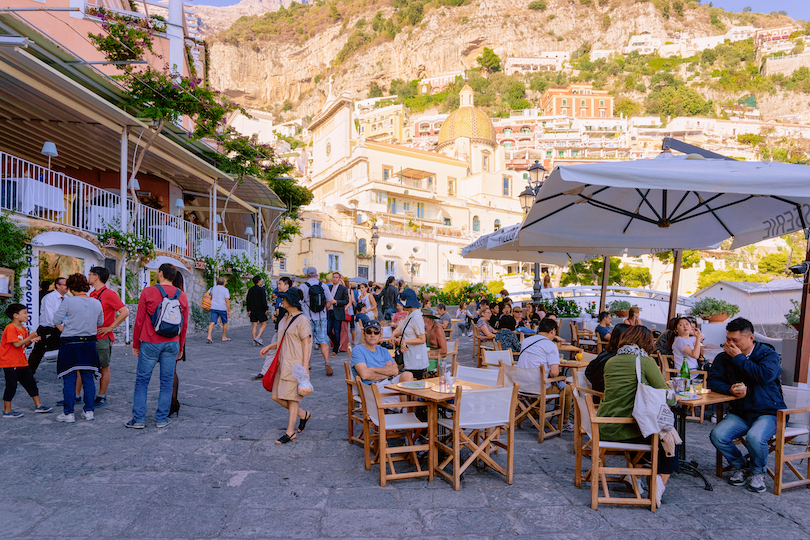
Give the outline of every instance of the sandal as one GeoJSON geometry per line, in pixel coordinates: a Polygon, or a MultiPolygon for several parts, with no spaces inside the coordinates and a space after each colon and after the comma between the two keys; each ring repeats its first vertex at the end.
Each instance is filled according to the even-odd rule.
{"type": "Polygon", "coordinates": [[[308,420],[312,418],[311,412],[308,412],[305,418],[301,419],[299,419],[298,431],[299,433],[303,431],[307,424],[308,420]]]}
{"type": "Polygon", "coordinates": [[[207,339],[207,343],[210,344],[214,343],[213,342],[213,340],[211,339],[207,339]]]}
{"type": "Polygon", "coordinates": [[[295,441],[295,433],[291,436],[285,433],[283,436],[278,439],[275,443],[277,445],[281,444],[285,444],[292,441],[295,441]]]}

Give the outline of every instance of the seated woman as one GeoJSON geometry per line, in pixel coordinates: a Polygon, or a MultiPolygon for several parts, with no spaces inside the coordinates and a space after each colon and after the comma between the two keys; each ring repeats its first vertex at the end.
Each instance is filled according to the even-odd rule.
{"type": "Polygon", "coordinates": [[[505,315],[500,318],[499,323],[499,328],[495,337],[495,340],[500,343],[502,350],[511,350],[515,352],[520,352],[521,348],[520,340],[514,331],[516,327],[516,320],[510,315],[505,315]]]}
{"type": "MultiPolygon", "coordinates": [[[[633,326],[620,337],[618,353],[606,363],[604,373],[604,396],[599,407],[599,417],[632,417],[638,382],[636,372],[636,357],[640,358],[642,382],[658,389],[666,389],[667,385],[655,361],[649,357],[648,351],[654,350],[654,341],[651,331],[643,326],[633,326]]],[[[643,438],[637,424],[600,424],[599,429],[601,440],[630,443],[650,443],[650,438],[643,438]]],[[[668,457],[663,448],[659,448],[658,465],[657,493],[649,495],[656,497],[659,505],[670,475],[675,469],[678,463],[678,444],[672,456],[668,457]]],[[[673,396],[670,405],[674,405],[675,401],[673,396]]]]}
{"type": "Polygon", "coordinates": [[[403,306],[397,301],[396,308],[396,313],[392,317],[392,325],[397,326],[400,321],[405,319],[408,315],[403,306]]]}
{"type": "Polygon", "coordinates": [[[493,325],[496,330],[500,328],[499,323],[500,323],[500,319],[507,316],[511,317],[512,313],[511,303],[510,303],[504,301],[499,304],[499,312],[500,314],[497,320],[493,322],[493,325]]]}
{"type": "Polygon", "coordinates": [[[512,315],[515,320],[516,327],[515,331],[519,333],[530,334],[534,334],[535,332],[531,327],[531,323],[524,319],[524,313],[522,307],[514,307],[513,310],[512,315]]]}
{"type": "Polygon", "coordinates": [[[675,328],[679,320],[679,317],[673,317],[668,322],[666,331],[660,335],[656,342],[656,352],[657,352],[663,355],[672,355],[673,353],[670,342],[672,336],[673,336],[675,328]]]}
{"type": "Polygon", "coordinates": [[[633,326],[642,325],[640,318],[640,309],[638,306],[634,306],[629,309],[629,313],[628,318],[623,323],[628,325],[633,326]]]}
{"type": "Polygon", "coordinates": [[[495,330],[489,323],[489,321],[492,316],[492,309],[486,307],[479,311],[479,318],[476,324],[481,339],[495,339],[495,330]]]}
{"type": "Polygon", "coordinates": [[[458,325],[462,336],[472,335],[472,323],[475,318],[474,305],[463,301],[461,300],[457,316],[458,320],[458,325]]]}
{"type": "Polygon", "coordinates": [[[488,322],[494,329],[497,328],[497,324],[498,320],[501,315],[501,311],[502,303],[498,302],[499,303],[494,303],[490,305],[491,316],[488,322]]]}
{"type": "Polygon", "coordinates": [[[593,389],[600,392],[604,392],[604,367],[608,360],[615,356],[618,349],[621,336],[632,327],[623,323],[619,323],[613,330],[610,335],[610,339],[604,350],[595,358],[590,362],[585,371],[586,378],[590,381],[593,389]]]}
{"type": "Polygon", "coordinates": [[[699,369],[699,359],[701,355],[703,336],[699,328],[693,326],[687,318],[679,318],[676,324],[674,332],[670,336],[669,346],[672,350],[674,365],[676,369],[680,370],[685,359],[689,369],[694,370],[699,369]]]}
{"type": "Polygon", "coordinates": [[[607,311],[604,311],[599,314],[598,318],[599,322],[595,330],[601,340],[606,341],[610,341],[611,337],[611,332],[612,328],[611,322],[612,318],[611,313],[607,311]]]}
{"type": "Polygon", "coordinates": [[[444,329],[436,323],[437,317],[430,308],[422,308],[422,314],[424,322],[427,340],[428,354],[430,358],[439,357],[443,357],[447,352],[447,343],[444,329]]]}

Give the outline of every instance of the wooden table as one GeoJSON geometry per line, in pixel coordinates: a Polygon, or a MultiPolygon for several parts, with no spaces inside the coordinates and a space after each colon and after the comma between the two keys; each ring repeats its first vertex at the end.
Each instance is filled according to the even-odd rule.
{"type": "MultiPolygon", "coordinates": [[[[431,482],[438,465],[438,458],[436,450],[436,445],[438,422],[438,407],[439,403],[447,402],[455,398],[455,393],[449,394],[436,392],[431,389],[414,389],[402,388],[395,384],[385,385],[385,388],[411,397],[418,398],[425,402],[427,406],[428,418],[429,457],[430,477],[431,482]]],[[[468,386],[472,389],[476,390],[483,389],[490,389],[494,387],[458,380],[454,383],[468,386]]],[[[440,378],[436,377],[422,380],[426,382],[434,382],[437,386],[440,378]]]]}
{"type": "MultiPolygon", "coordinates": [[[[735,396],[710,391],[709,393],[701,395],[699,399],[691,400],[677,399],[676,413],[677,417],[677,429],[682,441],[680,452],[681,472],[695,477],[699,477],[704,480],[706,490],[712,491],[713,487],[698,469],[698,464],[693,461],[690,462],[686,461],[686,409],[692,407],[697,407],[709,405],[717,405],[716,410],[716,416],[718,424],[722,419],[724,412],[724,403],[740,399],[735,396]]],[[[719,451],[716,451],[716,477],[722,477],[723,468],[722,464],[723,456],[719,451]]]]}

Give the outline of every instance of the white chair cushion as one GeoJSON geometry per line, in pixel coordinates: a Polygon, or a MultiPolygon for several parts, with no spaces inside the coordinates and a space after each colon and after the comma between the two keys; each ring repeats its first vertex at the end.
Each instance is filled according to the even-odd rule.
{"type": "Polygon", "coordinates": [[[428,423],[420,421],[415,415],[414,413],[400,413],[398,414],[393,414],[385,415],[386,430],[389,431],[395,430],[428,428],[428,423]]]}
{"type": "Polygon", "coordinates": [[[792,427],[786,427],[785,432],[785,437],[788,438],[809,433],[808,429],[806,428],[795,427],[791,428],[792,427]]]}
{"type": "MultiPolygon", "coordinates": [[[[492,428],[507,425],[504,423],[493,423],[481,423],[461,424],[458,426],[462,429],[481,429],[492,428]]],[[[450,430],[454,429],[453,428],[453,419],[439,419],[438,424],[450,430]]]]}
{"type": "Polygon", "coordinates": [[[594,341],[585,339],[580,339],[579,342],[580,345],[596,345],[598,344],[594,341]]]}
{"type": "Polygon", "coordinates": [[[360,396],[358,395],[353,395],[353,400],[358,403],[361,403],[362,401],[360,396]]]}
{"type": "Polygon", "coordinates": [[[651,445],[646,444],[626,443],[617,442],[611,441],[600,441],[599,446],[601,448],[613,450],[651,451],[651,445]]]}

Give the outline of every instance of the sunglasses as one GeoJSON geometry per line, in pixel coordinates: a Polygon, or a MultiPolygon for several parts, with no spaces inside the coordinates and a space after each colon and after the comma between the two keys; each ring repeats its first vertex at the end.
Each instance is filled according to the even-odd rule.
{"type": "Polygon", "coordinates": [[[374,329],[367,329],[363,332],[367,335],[378,335],[382,332],[380,330],[374,329]]]}

